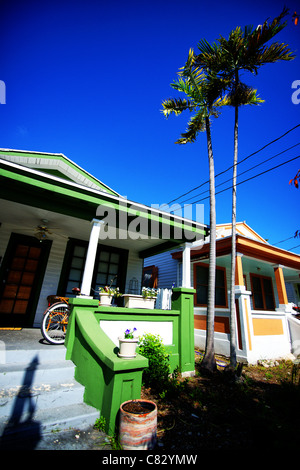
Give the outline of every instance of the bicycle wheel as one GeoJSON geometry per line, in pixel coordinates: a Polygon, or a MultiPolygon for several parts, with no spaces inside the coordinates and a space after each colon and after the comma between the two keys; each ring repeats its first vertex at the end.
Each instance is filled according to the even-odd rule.
{"type": "Polygon", "coordinates": [[[64,344],[66,331],[68,322],[69,313],[69,309],[68,304],[62,302],[58,302],[48,307],[46,311],[45,311],[41,326],[41,331],[43,336],[45,340],[52,344],[64,344]]]}

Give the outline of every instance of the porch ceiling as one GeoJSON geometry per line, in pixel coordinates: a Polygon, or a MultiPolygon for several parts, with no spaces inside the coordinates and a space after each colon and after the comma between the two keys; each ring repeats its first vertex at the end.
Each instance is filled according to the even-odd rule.
{"type": "MultiPolygon", "coordinates": [[[[46,225],[49,230],[48,239],[53,240],[60,240],[72,238],[88,241],[90,236],[91,228],[91,221],[83,220],[78,220],[77,218],[37,207],[34,207],[6,200],[0,199],[0,222],[3,228],[5,225],[10,231],[29,236],[34,236],[36,231],[37,226],[42,224],[45,219],[47,221],[46,225]]],[[[99,243],[138,252],[141,258],[148,256],[148,253],[157,253],[178,245],[181,242],[146,238],[148,239],[134,239],[127,236],[117,229],[116,234],[116,239],[109,239],[105,238],[105,234],[99,237],[99,243]]],[[[135,235],[131,234],[132,238],[135,235]]]]}
{"type": "Polygon", "coordinates": [[[186,242],[203,238],[206,233],[206,227],[202,224],[166,213],[92,188],[87,188],[75,183],[62,180],[35,170],[1,160],[0,165],[0,195],[1,201],[0,222],[10,224],[12,229],[21,233],[34,234],[35,227],[41,223],[42,219],[48,220],[47,226],[52,233],[49,238],[59,237],[74,238],[89,240],[91,228],[91,222],[94,218],[108,220],[107,214],[111,213],[114,217],[108,221],[113,232],[102,231],[99,239],[100,243],[136,251],[143,258],[172,248],[186,242]],[[152,232],[153,226],[156,227],[154,236],[152,232]]]}
{"type": "MultiPolygon", "coordinates": [[[[255,263],[268,263],[271,265],[280,265],[287,270],[292,270],[295,272],[300,271],[300,256],[291,252],[277,248],[271,245],[247,238],[243,236],[237,235],[236,242],[236,249],[237,253],[241,253],[246,258],[255,260],[255,263]]],[[[217,240],[216,246],[217,250],[217,258],[231,254],[231,237],[226,237],[217,240]]],[[[197,248],[191,251],[191,259],[194,260],[208,259],[209,255],[209,243],[205,243],[201,248],[197,248]]],[[[172,253],[172,257],[176,259],[180,259],[182,255],[182,252],[172,253]]]]}

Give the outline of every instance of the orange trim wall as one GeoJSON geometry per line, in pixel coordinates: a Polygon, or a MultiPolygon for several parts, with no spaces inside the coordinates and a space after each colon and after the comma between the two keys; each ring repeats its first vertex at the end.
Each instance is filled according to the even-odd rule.
{"type": "MultiPolygon", "coordinates": [[[[230,332],[229,323],[229,318],[227,317],[219,316],[215,316],[214,329],[215,332],[224,333],[228,333],[230,332]]],[[[207,330],[206,329],[207,318],[206,315],[195,315],[194,318],[194,325],[195,329],[203,330],[207,330]]]]}
{"type": "Polygon", "coordinates": [[[283,327],[282,320],[280,319],[266,319],[254,318],[253,321],[253,326],[254,334],[255,336],[268,335],[283,335],[284,331],[283,332],[283,327]]]}
{"type": "Polygon", "coordinates": [[[279,300],[279,304],[288,304],[288,300],[286,290],[283,273],[281,267],[277,267],[275,268],[274,269],[275,277],[277,288],[279,300]]]}

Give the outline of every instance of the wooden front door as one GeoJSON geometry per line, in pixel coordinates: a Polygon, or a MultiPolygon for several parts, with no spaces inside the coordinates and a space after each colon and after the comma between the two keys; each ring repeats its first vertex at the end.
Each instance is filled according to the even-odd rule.
{"type": "Polygon", "coordinates": [[[3,263],[1,268],[0,277],[1,284],[0,289],[0,327],[11,326],[20,326],[18,327],[32,326],[47,261],[51,244],[48,240],[41,242],[33,237],[29,237],[16,234],[12,234],[3,263]]]}

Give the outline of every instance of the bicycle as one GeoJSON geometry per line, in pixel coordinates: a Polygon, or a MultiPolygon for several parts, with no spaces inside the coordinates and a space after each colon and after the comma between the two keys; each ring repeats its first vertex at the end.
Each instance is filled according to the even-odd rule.
{"type": "Polygon", "coordinates": [[[43,315],[43,319],[41,325],[41,332],[45,340],[51,344],[59,345],[60,344],[64,344],[65,338],[69,317],[69,313],[70,311],[68,302],[69,298],[64,297],[60,297],[51,295],[47,297],[48,303],[48,307],[45,311],[43,315]]]}

